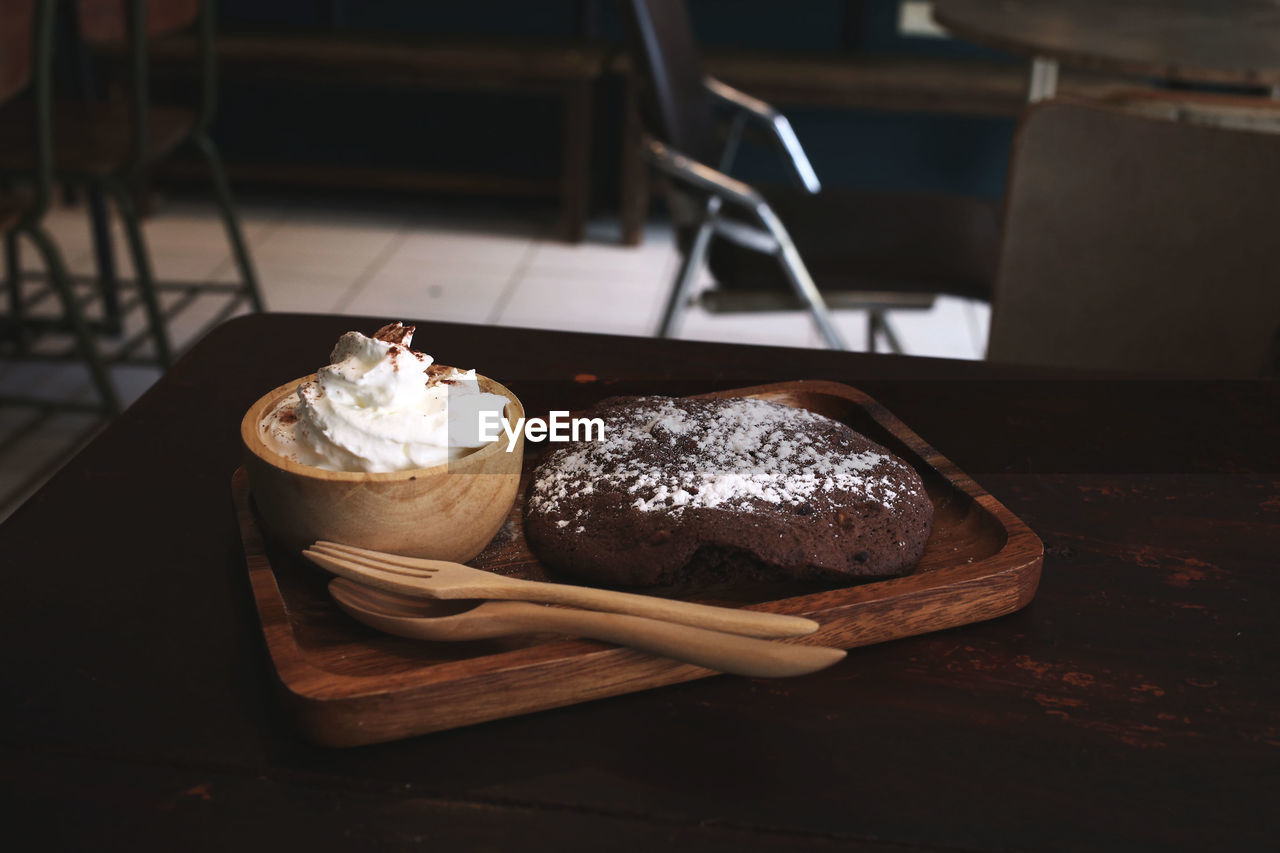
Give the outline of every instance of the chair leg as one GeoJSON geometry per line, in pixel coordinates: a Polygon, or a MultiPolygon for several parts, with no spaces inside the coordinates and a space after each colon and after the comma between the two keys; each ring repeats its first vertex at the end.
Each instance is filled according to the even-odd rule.
{"type": "Polygon", "coordinates": [[[885,338],[887,348],[890,353],[897,354],[903,354],[903,349],[900,342],[888,320],[888,315],[882,311],[880,313],[880,324],[881,330],[885,338]]]}
{"type": "Polygon", "coordinates": [[[13,338],[19,352],[26,353],[29,343],[26,333],[25,318],[25,307],[22,290],[22,283],[20,245],[17,231],[10,231],[5,234],[6,283],[10,307],[10,326],[13,338]]]}
{"type": "Polygon", "coordinates": [[[109,215],[102,191],[91,185],[87,191],[89,215],[94,256],[99,288],[102,297],[104,328],[111,334],[119,334],[122,324],[119,301],[119,284],[109,224],[109,215]]]}
{"type": "Polygon", "coordinates": [[[139,291],[148,319],[148,323],[159,363],[166,370],[173,364],[172,352],[163,314],[160,308],[157,292],[139,216],[134,204],[130,188],[122,183],[112,182],[108,189],[117,207],[125,230],[139,291]]]}
{"type": "Polygon", "coordinates": [[[672,284],[657,335],[662,338],[673,337],[687,307],[697,276],[703,265],[713,231],[713,221],[707,218],[700,226],[689,249],[685,254],[672,284]]]}
{"type": "Polygon", "coordinates": [[[876,352],[878,336],[882,334],[885,340],[887,351],[894,354],[902,354],[903,351],[899,340],[889,324],[886,313],[883,309],[870,309],[868,316],[868,352],[876,352]]]}
{"type": "Polygon", "coordinates": [[[203,133],[193,135],[193,141],[204,157],[210,172],[224,227],[243,286],[254,311],[260,312],[265,310],[259,282],[244,240],[237,212],[218,150],[210,138],[203,133]]]}
{"type": "Polygon", "coordinates": [[[590,199],[592,106],[595,90],[589,82],[583,81],[572,86],[565,99],[563,122],[564,127],[560,199],[561,212],[558,228],[565,242],[580,243],[584,240],[590,199]]]}
{"type": "Polygon", "coordinates": [[[110,415],[120,412],[120,402],[103,361],[98,351],[71,285],[69,276],[62,259],[61,255],[51,237],[40,226],[32,226],[27,230],[41,255],[47,271],[49,281],[58,295],[74,332],[81,357],[85,360],[102,402],[104,410],[110,415]]]}
{"type": "Polygon", "coordinates": [[[641,149],[643,132],[642,121],[639,113],[636,74],[625,74],[624,114],[620,160],[619,201],[622,245],[637,246],[643,242],[644,230],[650,207],[650,190],[647,170],[641,149]]]}
{"type": "Polygon", "coordinates": [[[834,324],[827,306],[782,223],[768,205],[762,203],[756,211],[761,221],[777,241],[777,257],[792,288],[806,306],[816,326],[829,347],[843,350],[848,348],[834,324]]]}

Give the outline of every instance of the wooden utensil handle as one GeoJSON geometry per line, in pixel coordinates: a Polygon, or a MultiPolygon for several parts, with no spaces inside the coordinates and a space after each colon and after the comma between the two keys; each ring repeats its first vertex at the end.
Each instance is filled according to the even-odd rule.
{"type": "Polygon", "coordinates": [[[757,677],[781,677],[808,674],[825,668],[845,658],[845,650],[826,647],[785,644],[628,615],[546,607],[532,604],[520,606],[513,603],[508,615],[530,630],[542,630],[596,639],[683,661],[721,672],[757,677]]]}
{"type": "Polygon", "coordinates": [[[801,617],[713,606],[637,594],[570,585],[511,579],[512,583],[498,585],[497,590],[518,599],[625,614],[716,631],[758,637],[784,637],[809,635],[820,627],[817,622],[801,617]]]}

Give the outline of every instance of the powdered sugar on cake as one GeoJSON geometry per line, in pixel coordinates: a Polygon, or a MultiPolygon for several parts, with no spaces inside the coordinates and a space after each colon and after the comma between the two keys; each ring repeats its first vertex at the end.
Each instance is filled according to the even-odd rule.
{"type": "MultiPolygon", "coordinates": [[[[555,451],[539,470],[528,505],[536,513],[562,518],[556,524],[567,527],[567,517],[580,516],[586,511],[573,506],[577,499],[605,490],[619,495],[635,510],[680,516],[687,510],[703,508],[747,512],[767,505],[788,506],[802,516],[834,505],[865,502],[892,508],[899,499],[906,465],[892,456],[866,448],[846,426],[807,410],[750,398],[695,402],[656,397],[634,399],[631,406],[605,411],[605,440],[582,443],[555,451]]],[[[917,495],[915,487],[907,486],[909,495],[917,495]]]]}

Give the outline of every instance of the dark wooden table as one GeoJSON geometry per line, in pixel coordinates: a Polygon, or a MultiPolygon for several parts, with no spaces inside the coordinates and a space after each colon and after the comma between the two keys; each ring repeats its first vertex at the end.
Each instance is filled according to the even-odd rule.
{"type": "Polygon", "coordinates": [[[935,0],[934,18],[954,36],[1002,50],[1031,57],[1042,63],[1056,63],[1101,71],[1173,80],[1273,88],[1280,85],[1280,7],[1268,0],[997,0],[935,0]]]}
{"type": "Polygon", "coordinates": [[[378,321],[262,314],[218,328],[0,528],[3,812],[7,836],[54,849],[390,849],[1005,850],[1265,849],[1275,842],[1280,748],[1276,613],[1280,535],[1280,395],[1274,382],[1091,382],[971,363],[445,325],[426,325],[418,335],[424,349],[501,379],[520,395],[532,415],[622,391],[692,392],[782,379],[827,377],[869,391],[1032,526],[1047,545],[1040,591],[1028,608],[999,620],[853,651],[845,662],[816,676],[780,682],[721,677],[374,747],[332,751],[302,743],[281,714],[249,591],[229,493],[241,413],[264,391],[311,370],[341,332],[378,321]]]}

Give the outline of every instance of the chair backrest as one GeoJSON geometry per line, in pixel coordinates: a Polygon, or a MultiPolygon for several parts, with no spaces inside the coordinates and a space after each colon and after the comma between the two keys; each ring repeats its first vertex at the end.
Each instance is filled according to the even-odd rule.
{"type": "Polygon", "coordinates": [[[34,0],[0,0],[0,103],[4,103],[25,89],[31,78],[34,0]]]}
{"type": "MultiPolygon", "coordinates": [[[[119,43],[127,40],[127,8],[130,0],[78,0],[78,20],[80,36],[86,42],[99,45],[119,43]]],[[[200,0],[150,0],[146,5],[147,12],[146,33],[151,38],[164,36],[184,29],[194,23],[200,8],[200,0]]]]}
{"type": "Polygon", "coordinates": [[[22,119],[32,136],[34,155],[30,193],[17,226],[31,225],[42,217],[47,207],[52,179],[52,112],[51,99],[52,81],[53,31],[56,8],[53,0],[0,0],[0,104],[28,88],[32,89],[28,112],[23,105],[22,119]]]}
{"type": "Polygon", "coordinates": [[[685,0],[623,0],[622,5],[628,47],[641,81],[640,106],[646,129],[656,138],[688,156],[714,167],[718,161],[721,144],[717,130],[714,103],[704,84],[704,77],[685,0]]]}
{"type": "Polygon", "coordinates": [[[130,102],[131,150],[124,172],[136,176],[147,163],[148,117],[150,106],[150,82],[149,43],[155,39],[190,29],[196,32],[200,90],[194,133],[203,133],[210,125],[215,107],[216,79],[214,40],[214,11],[211,3],[200,0],[77,0],[77,26],[79,37],[88,44],[104,46],[124,45],[127,61],[126,88],[130,102]]]}
{"type": "Polygon", "coordinates": [[[1280,269],[1273,245],[1280,216],[1280,135],[1193,125],[1146,117],[1107,107],[1052,100],[1028,110],[1015,140],[1006,205],[1005,229],[996,284],[988,357],[997,361],[1196,376],[1242,377],[1275,374],[1280,327],[1280,269]]]}

